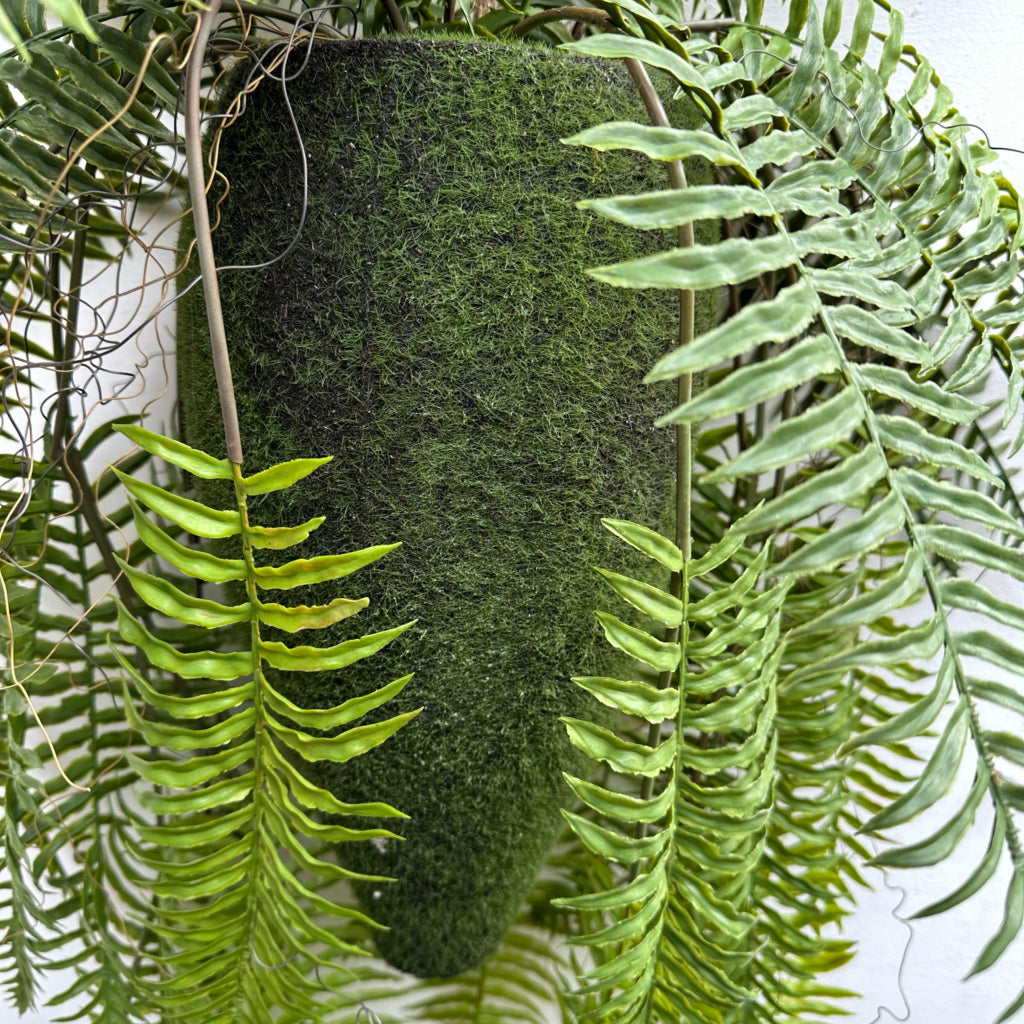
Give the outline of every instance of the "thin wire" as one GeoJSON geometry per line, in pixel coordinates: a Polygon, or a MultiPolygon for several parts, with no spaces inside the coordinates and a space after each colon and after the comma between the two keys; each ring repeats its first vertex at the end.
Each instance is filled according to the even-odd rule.
{"type": "MultiPolygon", "coordinates": [[[[16,319],[26,325],[34,320],[50,322],[53,316],[43,309],[47,298],[33,286],[27,260],[60,251],[74,232],[83,205],[102,206],[118,219],[129,234],[123,252],[140,240],[134,226],[142,198],[163,193],[180,173],[180,159],[154,160],[166,147],[179,156],[183,142],[178,126],[181,114],[180,89],[172,116],[174,143],[152,135],[123,165],[123,186],[118,190],[88,189],[49,209],[40,223],[36,246],[9,237],[26,258],[27,295],[16,319]],[[160,169],[159,177],[148,174],[149,168],[160,169]]],[[[128,292],[120,285],[126,262],[117,258],[112,261],[113,287],[100,306],[80,298],[81,313],[93,321],[89,328],[75,330],[76,355],[62,362],[73,385],[40,400],[39,407],[45,422],[49,422],[62,395],[80,402],[83,416],[90,393],[102,405],[123,398],[138,376],[134,372],[110,368],[110,356],[140,336],[201,279],[198,275],[124,331],[114,332],[113,325],[121,301],[128,292]]],[[[240,116],[246,108],[248,91],[259,78],[278,82],[290,127],[302,161],[302,198],[297,226],[285,248],[263,262],[220,266],[217,271],[264,269],[285,259],[302,237],[308,215],[309,177],[304,143],[287,85],[306,70],[319,28],[332,11],[347,11],[356,22],[357,12],[343,3],[308,7],[297,17],[286,38],[260,52],[231,40],[232,53],[248,53],[254,62],[247,74],[237,110],[226,114],[205,114],[204,123],[240,116]],[[301,33],[308,32],[307,37],[297,42],[301,33]],[[301,51],[301,61],[293,59],[301,51]]],[[[6,426],[22,453],[28,453],[33,440],[13,415],[19,404],[7,394],[19,373],[52,369],[54,363],[8,346],[8,362],[13,373],[0,383],[0,405],[6,426]]],[[[60,471],[57,462],[40,471],[16,503],[7,524],[10,530],[1,549],[9,552],[16,542],[17,528],[29,506],[32,492],[60,471]]],[[[140,294],[149,283],[144,279],[138,287],[140,294]]],[[[13,332],[15,325],[9,316],[4,318],[13,332]]],[[[228,41],[216,37],[210,45],[228,41]]]]}
{"type": "MultiPolygon", "coordinates": [[[[258,80],[267,79],[279,83],[286,114],[301,162],[301,198],[298,223],[290,239],[283,249],[266,260],[252,263],[218,265],[217,273],[242,270],[263,270],[285,259],[300,241],[308,218],[309,196],[308,160],[303,137],[288,90],[288,83],[301,75],[307,66],[316,40],[315,31],[331,10],[352,10],[343,4],[333,4],[310,9],[303,12],[294,24],[287,39],[273,44],[260,53],[247,46],[242,49],[255,61],[240,88],[236,108],[224,113],[209,113],[204,116],[204,124],[220,120],[231,124],[247,111],[249,94],[258,80]],[[295,40],[303,26],[304,19],[312,23],[312,31],[303,41],[304,54],[297,67],[289,71],[289,62],[296,47],[295,40]],[[279,51],[281,60],[275,60],[279,51]]],[[[197,275],[186,284],[179,284],[175,295],[155,309],[125,340],[138,335],[167,309],[200,283],[201,277],[197,275]]],[[[214,37],[211,46],[219,41],[214,37]]],[[[240,52],[236,44],[233,52],[240,52]]]]}
{"type": "MultiPolygon", "coordinates": [[[[907,930],[907,938],[902,951],[896,977],[897,988],[904,1005],[905,1012],[903,1016],[897,1015],[887,1004],[877,1003],[874,1010],[875,1015],[868,1024],[881,1024],[884,1013],[900,1024],[906,1024],[911,1018],[913,1014],[908,995],[904,985],[904,972],[908,968],[911,948],[917,933],[910,921],[900,913],[909,897],[909,893],[904,887],[892,883],[886,870],[880,869],[884,886],[891,892],[900,894],[899,902],[890,910],[890,917],[904,926],[907,930]]],[[[877,845],[872,839],[872,845],[877,853],[877,845]]]]}

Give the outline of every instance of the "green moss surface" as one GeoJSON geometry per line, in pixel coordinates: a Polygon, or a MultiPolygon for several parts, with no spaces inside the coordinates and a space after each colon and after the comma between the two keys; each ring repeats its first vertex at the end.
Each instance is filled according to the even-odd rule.
{"type": "MultiPolygon", "coordinates": [[[[666,247],[673,239],[632,232],[574,208],[581,198],[666,187],[663,169],[632,157],[567,148],[557,140],[605,120],[648,120],[624,69],[524,46],[390,39],[318,45],[288,90],[309,160],[309,213],[301,240],[284,259],[263,270],[228,270],[220,274],[248,473],[287,458],[331,454],[336,458],[301,487],[254,501],[253,522],[293,524],[320,512],[329,518],[302,551],[309,555],[399,540],[404,546],[348,583],[296,595],[306,603],[366,593],[371,607],[333,634],[299,642],[331,642],[416,619],[419,624],[379,655],[339,673],[297,676],[279,682],[300,705],[325,707],[415,670],[415,680],[382,714],[424,707],[420,716],[378,749],[342,766],[316,766],[313,777],[348,801],[385,799],[411,816],[396,827],[406,841],[347,844],[339,853],[349,868],[398,879],[359,890],[368,912],[390,928],[377,943],[392,964],[421,976],[449,976],[475,966],[493,949],[516,913],[560,827],[559,807],[571,796],[560,775],[574,760],[558,716],[581,713],[583,696],[568,677],[607,669],[606,649],[592,612],[603,600],[590,566],[627,564],[598,519],[611,514],[658,525],[670,499],[671,435],[651,426],[671,399],[639,383],[656,358],[675,345],[675,295],[614,289],[588,280],[583,269],[666,247]]],[[[279,86],[258,88],[243,119],[223,135],[218,166],[230,182],[214,238],[220,265],[262,263],[290,243],[302,206],[302,169],[279,86]]],[[[182,298],[179,330],[180,398],[186,440],[215,453],[224,451],[199,288],[182,298]]]]}

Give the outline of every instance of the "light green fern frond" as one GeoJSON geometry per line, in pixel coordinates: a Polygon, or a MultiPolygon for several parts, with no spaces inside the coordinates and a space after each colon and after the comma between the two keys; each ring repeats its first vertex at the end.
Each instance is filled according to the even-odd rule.
{"type": "Polygon", "coordinates": [[[482,965],[455,978],[421,983],[407,1019],[427,1022],[446,1021],[455,1024],[507,1024],[513,1020],[530,1024],[547,1024],[570,976],[569,964],[564,950],[558,949],[556,937],[539,930],[525,917],[510,928],[498,948],[482,965]]]}
{"type": "MultiPolygon", "coordinates": [[[[625,1021],[676,1018],[681,1014],[698,1021],[738,1020],[743,1006],[757,998],[750,967],[758,951],[752,897],[768,839],[777,746],[776,730],[780,615],[790,584],[764,590],[760,584],[767,548],[728,591],[714,588],[701,600],[678,599],[647,584],[605,571],[600,574],[623,599],[670,634],[682,628],[680,640],[664,639],[606,613],[598,613],[608,641],[650,672],[672,676],[685,658],[685,692],[670,684],[659,688],[642,679],[583,677],[575,681],[605,704],[648,725],[647,742],[634,742],[599,724],[572,719],[565,721],[573,742],[596,761],[609,765],[624,782],[614,789],[575,778],[567,779],[578,797],[603,820],[599,823],[567,811],[573,828],[591,852],[618,866],[614,885],[606,891],[562,900],[563,907],[608,915],[606,926],[578,941],[597,950],[597,962],[580,994],[601,996],[587,1019],[625,1021]]],[[[699,559],[685,564],[676,546],[638,524],[606,520],[605,526],[674,573],[685,573],[684,596],[725,560],[739,555],[744,534],[737,528],[699,559]]]]}
{"type": "Polygon", "coordinates": [[[230,539],[237,545],[238,558],[182,546],[134,505],[142,543],[181,573],[215,585],[232,581],[244,587],[244,600],[234,605],[190,594],[168,580],[122,563],[137,594],[159,613],[209,631],[204,650],[182,651],[159,639],[122,605],[118,621],[121,638],[143,652],[151,666],[186,681],[182,692],[156,686],[123,655],[118,658],[147,709],[141,714],[127,698],[128,718],[153,752],[132,760],[142,778],[156,788],[143,799],[150,820],[137,826],[142,842],[131,849],[138,881],[156,895],[150,926],[162,941],[154,960],[165,976],[151,994],[167,1021],[265,1020],[269,1006],[319,1020],[317,968],[330,968],[339,956],[364,954],[352,926],[374,926],[370,919],[323,889],[352,878],[352,873],[309,852],[307,841],[335,843],[394,837],[386,828],[360,828],[330,819],[401,816],[399,811],[380,803],[347,804],[309,782],[298,765],[304,760],[345,761],[381,744],[417,712],[410,712],[368,725],[353,724],[404,688],[411,675],[335,707],[316,711],[298,708],[280,693],[267,673],[336,670],[374,653],[403,632],[409,624],[323,648],[266,640],[268,626],[293,632],[320,628],[357,613],[366,603],[340,598],[324,606],[285,605],[263,599],[262,591],[290,589],[344,577],[388,553],[393,545],[260,567],[255,552],[293,548],[323,521],[316,519],[296,527],[261,527],[247,521],[247,497],[285,488],[314,471],[325,459],[294,460],[244,478],[235,466],[139,428],[121,426],[120,431],[155,456],[197,476],[233,482],[238,506],[220,511],[119,473],[132,498],[196,537],[230,539]],[[218,630],[234,637],[240,630],[244,647],[220,650],[218,630]]]}
{"type": "MultiPolygon", "coordinates": [[[[938,907],[956,905],[992,875],[1003,854],[1013,866],[1004,922],[978,958],[975,971],[995,964],[1021,926],[1024,855],[1014,814],[1022,809],[1019,788],[1005,779],[1023,762],[1014,731],[990,727],[985,707],[1020,710],[1014,691],[995,680],[999,671],[1021,676],[1020,616],[999,595],[999,575],[1024,581],[1018,546],[1024,532],[998,448],[1017,444],[1022,381],[1016,332],[1024,307],[1018,256],[1022,221],[1017,194],[981,169],[991,152],[971,140],[929,65],[902,45],[901,19],[894,14],[885,32],[873,25],[877,7],[860,3],[850,49],[844,56],[831,49],[841,4],[829,3],[823,22],[811,3],[793,6],[788,38],[736,26],[720,49],[694,46],[683,71],[650,41],[593,37],[571,47],[587,53],[640,59],[670,72],[708,113],[708,132],[623,124],[603,125],[568,141],[601,150],[628,148],[662,161],[701,155],[720,170],[715,184],[584,204],[624,223],[649,231],[719,216],[733,225],[722,240],[592,271],[596,278],[624,288],[725,289],[735,300],[721,324],[659,360],[648,380],[707,373],[708,389],[662,417],[662,424],[706,423],[706,440],[697,444],[698,492],[709,504],[693,513],[694,536],[714,539],[728,519],[740,519],[753,551],[759,536],[774,538],[763,571],[768,593],[786,585],[777,686],[775,815],[780,816],[775,849],[767,842],[761,883],[799,917],[803,936],[835,915],[826,908],[843,895],[834,878],[819,892],[812,874],[814,831],[831,814],[826,832],[854,852],[859,845],[844,790],[851,787],[862,809],[884,794],[862,828],[875,833],[912,820],[950,788],[969,749],[975,781],[964,807],[934,836],[881,858],[886,865],[932,863],[949,855],[985,798],[996,808],[992,851],[973,879],[938,907]],[[940,736],[917,781],[900,793],[907,741],[940,722],[940,736]],[[814,812],[798,789],[799,778],[824,780],[834,757],[836,792],[814,812]],[[907,93],[892,100],[885,90],[900,62],[914,71],[907,93]],[[1004,401],[992,425],[991,404],[977,396],[980,384],[999,385],[1004,401]],[[863,58],[872,32],[883,42],[874,67],[863,58]],[[807,848],[780,845],[783,834],[811,840],[807,848]],[[863,755],[870,744],[887,745],[885,760],[863,755]],[[973,629],[958,626],[961,611],[975,615],[973,629]],[[978,424],[986,424],[986,443],[976,444],[978,424]]],[[[757,986],[770,1011],[750,1002],[752,1019],[821,1012],[793,981],[780,998],[765,959],[757,986]]],[[[810,943],[802,966],[795,937],[790,977],[817,972],[820,947],[810,943]]],[[[715,590],[743,577],[747,565],[723,565],[715,590]]],[[[607,968],[608,987],[629,977],[624,964],[607,968]]],[[[781,926],[765,936],[786,961],[781,926]]],[[[657,976],[655,962],[634,958],[648,980],[657,976]]],[[[679,688],[686,695],[693,670],[684,661],[679,688]]]]}

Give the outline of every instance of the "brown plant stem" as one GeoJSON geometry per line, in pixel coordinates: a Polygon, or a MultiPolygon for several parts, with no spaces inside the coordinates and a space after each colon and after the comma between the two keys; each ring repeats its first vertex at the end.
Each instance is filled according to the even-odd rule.
{"type": "Polygon", "coordinates": [[[77,329],[86,246],[88,234],[87,228],[88,212],[87,208],[81,213],[81,220],[76,230],[72,247],[70,274],[67,292],[67,307],[62,324],[57,314],[57,306],[61,297],[60,281],[61,253],[57,251],[51,254],[47,277],[47,295],[51,313],[51,329],[56,381],[57,404],[50,441],[49,460],[54,461],[58,458],[68,436],[71,422],[69,391],[71,386],[72,364],[77,336],[77,329]]]}
{"type": "MultiPolygon", "coordinates": [[[[690,527],[692,472],[692,430],[688,422],[676,426],[676,464],[677,472],[675,542],[683,553],[684,562],[691,558],[691,542],[690,527]]],[[[672,127],[643,64],[636,59],[628,58],[624,61],[636,84],[653,123],[660,127],[672,127]]],[[[692,342],[694,331],[694,291],[686,289],[679,291],[679,322],[677,343],[681,347],[692,342]]],[[[680,190],[688,188],[685,173],[681,160],[667,161],[667,170],[672,187],[680,190]]],[[[679,375],[677,383],[677,404],[681,405],[690,400],[692,393],[692,374],[679,375]]],[[[680,248],[688,248],[694,245],[693,223],[688,223],[677,228],[677,243],[680,248]]]]}
{"type": "Polygon", "coordinates": [[[384,8],[396,32],[403,35],[408,33],[408,29],[400,10],[395,0],[382,0],[384,8]]]}
{"type": "Polygon", "coordinates": [[[691,33],[704,34],[710,34],[722,31],[727,31],[737,24],[737,20],[733,18],[724,18],[720,19],[714,19],[700,20],[684,23],[684,28],[688,29],[691,33]]]}
{"type": "Polygon", "coordinates": [[[513,27],[508,34],[513,38],[522,38],[538,25],[553,21],[573,20],[579,23],[590,23],[607,27],[611,25],[611,19],[606,13],[595,8],[578,6],[571,6],[544,10],[531,15],[513,27]]]}
{"type": "MultiPolygon", "coordinates": [[[[684,565],[682,571],[673,573],[670,580],[670,593],[679,600],[683,600],[685,567],[691,556],[692,427],[688,421],[676,425],[676,450],[675,543],[682,553],[684,565]]],[[[652,122],[658,127],[672,127],[643,64],[632,58],[626,58],[625,63],[637,86],[652,122]]],[[[681,347],[687,345],[694,339],[694,292],[684,288],[679,293],[679,322],[677,343],[681,347]]],[[[682,161],[675,160],[666,163],[671,186],[677,189],[688,188],[682,161]]],[[[692,374],[679,375],[677,382],[677,406],[688,402],[692,394],[692,374]]],[[[692,222],[677,228],[677,244],[681,249],[694,246],[692,222]]],[[[649,725],[647,740],[649,746],[657,746],[661,739],[662,726],[661,722],[649,725]]],[[[647,800],[653,795],[654,779],[646,776],[642,784],[641,798],[647,800]]],[[[679,643],[680,627],[665,629],[665,642],[679,643]]],[[[658,680],[662,689],[670,685],[673,673],[664,671],[658,680]]],[[[639,827],[640,838],[647,833],[647,825],[644,821],[639,827]]],[[[682,675],[682,663],[678,671],[682,675]]]]}
{"type": "Polygon", "coordinates": [[[214,21],[219,11],[221,0],[210,0],[209,7],[200,14],[186,68],[185,83],[185,129],[187,166],[196,248],[200,265],[213,360],[224,430],[227,457],[231,463],[242,464],[243,456],[226,336],[220,298],[207,202],[202,146],[202,135],[200,111],[200,87],[206,49],[214,21]]]}
{"type": "Polygon", "coordinates": [[[86,209],[74,235],[67,292],[62,292],[60,278],[62,256],[59,250],[50,255],[46,278],[47,299],[50,305],[50,323],[56,381],[57,402],[47,455],[51,462],[63,461],[65,477],[72,490],[73,503],[80,509],[90,531],[90,537],[123,602],[130,605],[134,599],[134,592],[118,566],[108,535],[106,523],[90,483],[84,461],[71,433],[71,415],[69,393],[77,334],[88,229],[86,209]],[[63,294],[67,296],[67,309],[62,317],[56,311],[63,294]]]}

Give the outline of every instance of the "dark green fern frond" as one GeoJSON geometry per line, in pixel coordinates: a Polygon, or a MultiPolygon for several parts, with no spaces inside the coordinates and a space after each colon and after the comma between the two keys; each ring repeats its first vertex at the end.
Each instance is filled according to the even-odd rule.
{"type": "Polygon", "coordinates": [[[15,1005],[27,1010],[34,1002],[36,982],[51,969],[74,968],[81,978],[57,1003],[92,993],[82,1011],[85,1020],[109,1021],[131,1003],[129,965],[137,952],[138,930],[125,920],[123,908],[133,902],[110,847],[114,836],[129,820],[119,804],[119,793],[137,780],[125,757],[132,741],[120,708],[110,699],[112,659],[105,640],[113,603],[102,598],[94,602],[88,619],[62,611],[63,600],[84,599],[97,573],[95,549],[78,507],[50,499],[62,474],[53,466],[43,468],[37,481],[27,480],[33,495],[9,524],[3,574],[13,640],[6,653],[3,842],[10,900],[3,920],[15,1005]],[[50,522],[41,530],[43,514],[50,522]]]}
{"type": "MultiPolygon", "coordinates": [[[[0,962],[6,994],[20,1013],[35,1006],[40,986],[45,938],[54,924],[53,919],[31,877],[28,848],[24,835],[26,824],[39,816],[45,797],[41,784],[31,773],[35,760],[25,742],[26,721],[29,717],[28,701],[11,678],[19,663],[15,660],[4,674],[1,756],[4,783],[3,828],[3,855],[0,862],[3,872],[0,903],[0,926],[3,936],[3,952],[0,962]]],[[[6,601],[5,616],[9,627],[26,629],[26,624],[17,622],[17,608],[23,596],[5,579],[6,601]]]]}
{"type": "MultiPolygon", "coordinates": [[[[67,2],[27,0],[0,11],[0,26],[17,47],[0,55],[0,392],[3,403],[3,436],[14,454],[3,464],[5,510],[2,572],[12,588],[32,591],[31,611],[17,651],[7,651],[7,796],[3,820],[7,866],[27,881],[15,889],[11,911],[32,894],[46,910],[33,928],[8,924],[14,957],[23,941],[34,943],[36,972],[72,968],[79,977],[53,1004],[78,1006],[83,1020],[126,1020],[141,932],[125,915],[140,899],[119,868],[116,848],[130,828],[119,794],[138,780],[125,756],[133,741],[116,698],[121,672],[106,639],[117,612],[107,592],[118,570],[111,556],[128,511],[123,502],[107,517],[109,483],[94,489],[83,461],[110,431],[76,415],[80,366],[89,366],[97,333],[109,351],[102,309],[89,308],[83,288],[88,261],[113,262],[122,257],[133,231],[123,209],[144,187],[152,198],[165,189],[166,154],[149,147],[173,143],[173,135],[158,115],[176,105],[177,86],[150,44],[150,32],[187,24],[174,12],[141,18],[133,4],[116,13],[67,2]]],[[[22,972],[16,1004],[24,1008],[30,992],[22,972]]]]}
{"type": "MultiPolygon", "coordinates": [[[[159,114],[177,108],[177,83],[157,53],[149,33],[187,28],[187,22],[170,7],[155,17],[152,6],[129,4],[115,10],[91,10],[86,18],[76,0],[28,0],[18,6],[21,25],[3,24],[8,9],[0,13],[0,31],[16,42],[16,48],[0,54],[0,255],[0,280],[23,275],[24,269],[3,254],[70,251],[85,216],[108,235],[123,238],[128,234],[115,209],[142,185],[150,190],[161,189],[169,168],[157,148],[176,141],[159,114]],[[61,16],[66,24],[47,27],[47,7],[61,16]]],[[[91,256],[109,260],[101,243],[91,241],[91,256]]]]}

